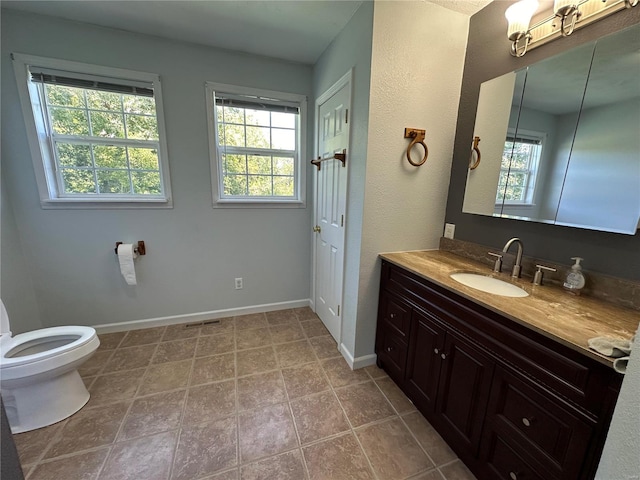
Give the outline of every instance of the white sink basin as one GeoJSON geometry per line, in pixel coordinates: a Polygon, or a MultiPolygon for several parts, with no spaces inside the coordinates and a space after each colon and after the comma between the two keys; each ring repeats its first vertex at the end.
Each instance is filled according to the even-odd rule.
{"type": "Polygon", "coordinates": [[[507,282],[491,277],[480,274],[470,273],[454,273],[449,276],[454,280],[475,289],[500,296],[513,297],[525,297],[530,295],[526,291],[517,286],[507,282]]]}

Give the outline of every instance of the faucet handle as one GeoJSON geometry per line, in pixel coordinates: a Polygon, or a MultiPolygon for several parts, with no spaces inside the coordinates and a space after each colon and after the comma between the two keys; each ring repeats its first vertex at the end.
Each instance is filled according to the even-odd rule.
{"type": "Polygon", "coordinates": [[[493,271],[499,273],[501,272],[502,262],[503,255],[491,252],[488,252],[489,255],[496,257],[496,259],[494,265],[493,271]]]}
{"type": "Polygon", "coordinates": [[[553,272],[554,272],[558,271],[554,268],[553,268],[538,264],[536,264],[537,271],[535,272],[533,280],[533,285],[542,285],[543,276],[544,272],[542,270],[553,272]]]}

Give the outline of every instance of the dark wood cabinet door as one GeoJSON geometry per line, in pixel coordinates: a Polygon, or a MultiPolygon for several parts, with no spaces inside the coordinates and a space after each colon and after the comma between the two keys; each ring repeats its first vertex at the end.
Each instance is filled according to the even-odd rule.
{"type": "Polygon", "coordinates": [[[492,380],[492,376],[495,364],[493,360],[470,342],[452,332],[446,334],[444,352],[441,356],[442,365],[441,369],[436,409],[436,414],[447,435],[447,440],[453,444],[455,450],[465,450],[475,457],[477,454],[492,380]]]}
{"type": "Polygon", "coordinates": [[[442,360],[440,356],[444,350],[445,329],[427,314],[414,310],[412,314],[409,353],[405,382],[411,398],[419,409],[424,412],[432,412],[435,408],[435,403],[442,360]]]}

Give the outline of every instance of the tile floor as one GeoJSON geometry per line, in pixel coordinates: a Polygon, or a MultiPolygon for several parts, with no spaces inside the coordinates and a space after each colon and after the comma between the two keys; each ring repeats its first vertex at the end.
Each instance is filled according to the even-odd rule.
{"type": "Polygon", "coordinates": [[[93,479],[178,480],[359,480],[374,479],[473,480],[473,476],[384,372],[374,366],[351,372],[324,326],[308,307],[222,319],[218,325],[189,328],[174,326],[100,335],[101,347],[80,371],[91,393],[90,402],[79,412],[56,425],[14,436],[27,480],[93,479]]]}

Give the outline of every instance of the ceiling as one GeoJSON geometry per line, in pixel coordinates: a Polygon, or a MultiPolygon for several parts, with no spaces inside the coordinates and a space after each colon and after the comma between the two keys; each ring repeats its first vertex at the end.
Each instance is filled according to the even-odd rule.
{"type": "MultiPolygon", "coordinates": [[[[310,64],[314,64],[322,53],[347,23],[363,2],[359,0],[264,0],[260,1],[230,0],[200,1],[185,0],[155,1],[122,1],[118,0],[74,1],[3,1],[2,7],[68,19],[108,27],[216,47],[310,64]]],[[[492,0],[426,0],[470,16],[488,4],[492,0]]]]}

